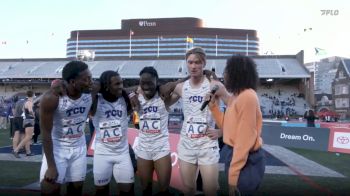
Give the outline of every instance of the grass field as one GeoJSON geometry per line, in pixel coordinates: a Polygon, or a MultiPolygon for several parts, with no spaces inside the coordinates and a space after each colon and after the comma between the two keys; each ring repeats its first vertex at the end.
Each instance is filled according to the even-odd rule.
{"type": "MultiPolygon", "coordinates": [[[[350,195],[350,154],[340,154],[307,150],[299,149],[289,149],[301,155],[322,165],[343,174],[347,178],[314,177],[309,176],[279,175],[266,174],[260,189],[256,195],[345,195],[350,195]]],[[[0,161],[0,195],[39,195],[39,192],[13,190],[33,183],[38,181],[40,167],[40,163],[9,161],[0,161]]],[[[94,193],[93,179],[92,172],[88,172],[84,187],[84,195],[93,195],[94,193]]],[[[0,146],[8,146],[12,144],[7,130],[0,130],[0,146]]],[[[221,171],[220,176],[220,195],[226,195],[226,181],[223,176],[225,175],[221,171]]],[[[135,189],[138,196],[140,193],[140,185],[138,180],[136,177],[135,189]]],[[[115,190],[116,185],[112,183],[111,190],[115,190]]],[[[176,190],[172,190],[173,193],[178,194],[180,193],[176,190]]],[[[93,166],[89,165],[89,169],[93,166]]]]}

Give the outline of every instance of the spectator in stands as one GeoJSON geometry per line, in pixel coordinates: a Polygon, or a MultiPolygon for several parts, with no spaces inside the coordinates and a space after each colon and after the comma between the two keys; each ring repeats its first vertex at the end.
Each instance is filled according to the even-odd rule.
{"type": "Polygon", "coordinates": [[[27,99],[25,103],[24,104],[23,109],[25,117],[25,118],[23,121],[23,126],[25,130],[25,136],[21,142],[19,144],[14,150],[13,154],[17,157],[18,155],[19,150],[24,146],[26,151],[26,156],[33,156],[34,154],[32,153],[30,148],[32,136],[33,136],[34,128],[34,119],[35,117],[33,109],[33,91],[29,90],[26,94],[27,94],[27,99]]]}
{"type": "Polygon", "coordinates": [[[306,111],[304,115],[304,117],[307,121],[307,127],[315,127],[315,120],[316,118],[313,110],[309,109],[311,110],[306,111]]]}
{"type": "Polygon", "coordinates": [[[223,131],[223,140],[226,145],[222,150],[225,155],[225,168],[228,175],[229,195],[236,195],[238,190],[244,195],[253,193],[258,189],[263,177],[265,169],[265,161],[264,154],[261,148],[263,143],[261,138],[262,124],[262,115],[260,108],[259,100],[256,92],[257,86],[259,80],[255,62],[251,58],[244,56],[233,56],[228,59],[224,72],[224,84],[226,88],[232,95],[227,102],[227,108],[225,113],[221,112],[219,106],[217,99],[211,99],[210,108],[217,124],[223,131]],[[255,160],[254,165],[250,160],[255,160]]]}

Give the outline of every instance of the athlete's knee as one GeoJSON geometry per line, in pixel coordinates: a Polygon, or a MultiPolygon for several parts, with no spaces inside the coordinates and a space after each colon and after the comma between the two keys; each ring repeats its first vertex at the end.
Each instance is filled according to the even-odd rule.
{"type": "Polygon", "coordinates": [[[189,183],[183,183],[184,187],[184,191],[185,195],[194,195],[195,191],[196,193],[196,188],[195,184],[189,183]]]}

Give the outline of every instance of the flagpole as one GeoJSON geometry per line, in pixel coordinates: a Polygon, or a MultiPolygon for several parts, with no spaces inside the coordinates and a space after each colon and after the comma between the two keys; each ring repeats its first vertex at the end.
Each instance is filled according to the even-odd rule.
{"type": "Polygon", "coordinates": [[[78,50],[79,44],[78,46],[79,36],[79,31],[77,31],[76,42],[76,59],[78,59],[78,50]]]}
{"type": "Polygon", "coordinates": [[[186,36],[186,52],[188,49],[188,44],[189,46],[188,41],[188,36],[186,36]]]}
{"type": "Polygon", "coordinates": [[[249,52],[248,46],[248,42],[249,38],[247,33],[246,35],[246,55],[247,57],[249,53],[248,50],[249,52]]]}
{"type": "Polygon", "coordinates": [[[218,56],[218,35],[216,35],[216,56],[218,56]]]}
{"type": "Polygon", "coordinates": [[[159,49],[160,39],[158,35],[158,39],[157,42],[158,40],[157,47],[157,57],[159,57],[159,51],[160,53],[159,49]]]}
{"type": "Polygon", "coordinates": [[[129,35],[129,58],[131,58],[131,37],[132,31],[130,28],[129,35]]]}

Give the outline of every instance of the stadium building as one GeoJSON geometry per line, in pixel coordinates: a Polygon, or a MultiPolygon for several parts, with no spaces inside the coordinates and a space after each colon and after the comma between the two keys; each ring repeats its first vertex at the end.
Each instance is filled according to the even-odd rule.
{"type": "Polygon", "coordinates": [[[130,19],[121,21],[121,29],[105,30],[82,30],[72,31],[70,37],[67,42],[66,58],[75,58],[79,56],[88,54],[92,56],[96,59],[115,58],[119,59],[128,58],[163,58],[183,59],[185,53],[187,49],[193,46],[198,46],[203,48],[209,57],[227,57],[233,54],[252,55],[258,55],[259,51],[259,41],[256,30],[213,28],[204,27],[202,19],[185,17],[183,18],[165,18],[143,19],[130,19]]]}

